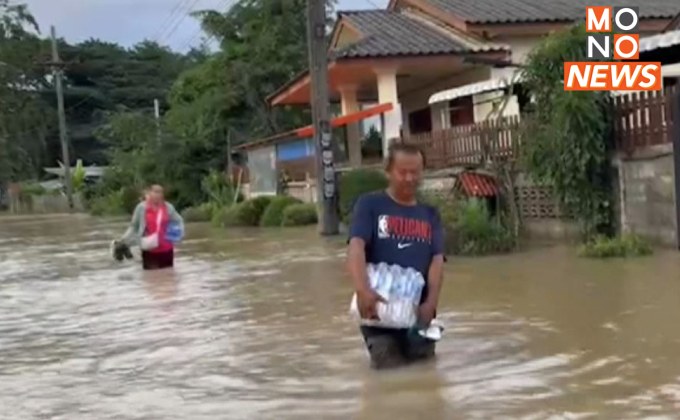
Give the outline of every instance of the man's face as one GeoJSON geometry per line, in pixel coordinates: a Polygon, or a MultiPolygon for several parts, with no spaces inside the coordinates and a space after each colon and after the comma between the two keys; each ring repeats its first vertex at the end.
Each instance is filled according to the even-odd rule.
{"type": "Polygon", "coordinates": [[[387,170],[387,175],[391,188],[401,196],[410,197],[414,197],[420,184],[422,178],[423,166],[423,159],[420,153],[415,153],[396,152],[391,167],[387,170]]]}
{"type": "Polygon", "coordinates": [[[162,187],[158,185],[153,185],[148,191],[148,197],[154,202],[159,202],[163,200],[164,196],[164,192],[162,187]]]}

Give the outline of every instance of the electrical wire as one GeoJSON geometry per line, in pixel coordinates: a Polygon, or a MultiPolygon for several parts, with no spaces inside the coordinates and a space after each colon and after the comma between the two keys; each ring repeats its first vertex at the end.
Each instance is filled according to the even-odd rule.
{"type": "MultiPolygon", "coordinates": [[[[178,49],[181,51],[189,47],[203,35],[204,31],[199,24],[199,28],[194,34],[187,38],[187,41],[178,49]]],[[[220,12],[224,11],[225,12],[232,8],[237,0],[222,0],[220,4],[214,8],[220,12]]],[[[211,33],[205,41],[205,43],[208,43],[215,39],[215,35],[211,33]]]]}
{"type": "Polygon", "coordinates": [[[155,32],[151,39],[158,39],[162,34],[172,23],[176,19],[176,15],[181,9],[183,3],[186,3],[190,0],[178,0],[168,16],[159,27],[155,32]]]}

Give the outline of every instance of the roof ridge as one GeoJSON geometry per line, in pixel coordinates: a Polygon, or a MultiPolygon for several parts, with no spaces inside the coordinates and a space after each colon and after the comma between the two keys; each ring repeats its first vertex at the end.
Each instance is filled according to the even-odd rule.
{"type": "Polygon", "coordinates": [[[337,13],[338,15],[351,14],[372,13],[378,12],[387,13],[395,13],[395,12],[391,10],[381,9],[351,9],[347,10],[338,10],[337,13]]]}
{"type": "Polygon", "coordinates": [[[454,40],[462,43],[468,48],[475,50],[493,48],[510,49],[510,46],[486,41],[445,24],[445,23],[436,21],[433,19],[427,17],[430,15],[421,14],[415,11],[408,9],[402,9],[399,13],[408,18],[416,21],[454,40]]]}

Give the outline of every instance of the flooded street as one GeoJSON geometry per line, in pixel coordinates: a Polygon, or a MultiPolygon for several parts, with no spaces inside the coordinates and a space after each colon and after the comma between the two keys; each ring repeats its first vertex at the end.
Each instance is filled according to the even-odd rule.
{"type": "Polygon", "coordinates": [[[593,261],[576,258],[574,250],[560,247],[538,249],[510,256],[478,259],[452,259],[448,264],[439,312],[446,329],[436,362],[391,372],[371,372],[359,333],[347,314],[351,290],[343,268],[343,239],[321,240],[313,230],[227,231],[190,225],[189,237],[179,250],[175,272],[142,273],[140,263],[116,263],[109,257],[109,240],[122,232],[123,224],[80,216],[1,217],[0,229],[0,419],[195,419],[465,419],[680,418],[680,253],[659,251],[654,257],[630,260],[593,261]]]}

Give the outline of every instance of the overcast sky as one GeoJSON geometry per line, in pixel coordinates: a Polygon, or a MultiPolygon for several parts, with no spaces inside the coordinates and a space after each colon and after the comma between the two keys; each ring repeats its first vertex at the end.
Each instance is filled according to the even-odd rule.
{"type": "MultiPolygon", "coordinates": [[[[92,38],[117,42],[126,46],[130,46],[146,38],[158,41],[178,50],[185,50],[191,45],[199,44],[202,36],[197,22],[187,15],[190,11],[208,9],[224,9],[237,0],[15,0],[15,2],[24,2],[28,4],[31,11],[36,18],[43,34],[48,34],[50,25],[55,25],[59,36],[66,38],[69,42],[76,42],[92,38]]],[[[338,0],[338,9],[360,9],[384,7],[388,0],[338,0]]]]}

